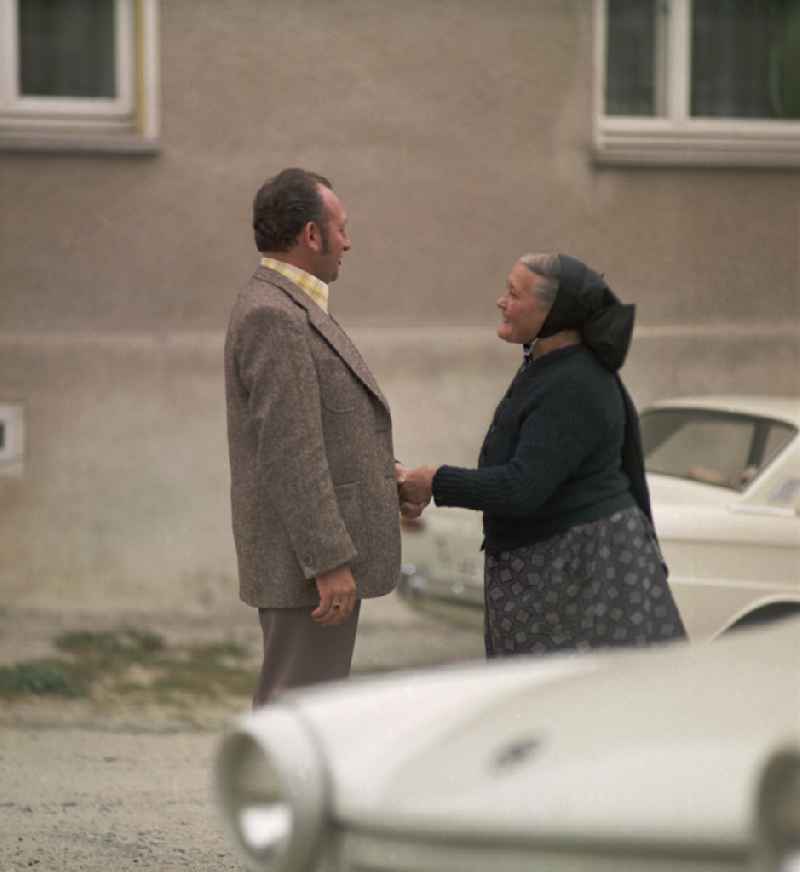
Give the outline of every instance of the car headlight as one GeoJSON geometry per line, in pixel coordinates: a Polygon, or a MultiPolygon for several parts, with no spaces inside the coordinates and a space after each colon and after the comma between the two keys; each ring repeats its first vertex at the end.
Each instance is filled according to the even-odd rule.
{"type": "Polygon", "coordinates": [[[215,787],[228,831],[252,867],[273,872],[310,869],[318,853],[324,828],[327,802],[327,774],[319,748],[300,718],[287,709],[267,708],[242,719],[224,738],[216,758],[215,787]]]}
{"type": "Polygon", "coordinates": [[[764,769],[760,781],[757,799],[757,840],[760,868],[774,872],[800,872],[800,744],[780,749],[771,756],[764,769]]]}

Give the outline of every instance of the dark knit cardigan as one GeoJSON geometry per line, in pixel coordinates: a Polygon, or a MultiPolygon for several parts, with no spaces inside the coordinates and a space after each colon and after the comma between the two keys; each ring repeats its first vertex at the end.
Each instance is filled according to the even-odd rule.
{"type": "Polygon", "coordinates": [[[625,404],[617,377],[602,366],[586,347],[578,345],[549,352],[520,369],[498,406],[482,447],[477,470],[442,465],[433,478],[433,495],[437,505],[469,508],[484,511],[485,549],[492,551],[508,550],[540,541],[575,525],[594,521],[636,504],[622,465],[622,449],[625,432],[625,404]]]}

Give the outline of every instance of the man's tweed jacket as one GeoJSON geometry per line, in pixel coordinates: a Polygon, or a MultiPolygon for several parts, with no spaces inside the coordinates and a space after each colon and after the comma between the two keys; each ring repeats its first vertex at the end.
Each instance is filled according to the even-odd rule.
{"type": "Polygon", "coordinates": [[[318,574],[349,563],[361,598],[389,593],[398,581],[400,565],[400,528],[389,407],[369,369],[343,330],[297,286],[280,274],[261,265],[237,299],[232,312],[225,345],[225,370],[233,529],[238,561],[241,599],[251,606],[279,608],[317,605],[318,597],[314,579],[318,574]]]}

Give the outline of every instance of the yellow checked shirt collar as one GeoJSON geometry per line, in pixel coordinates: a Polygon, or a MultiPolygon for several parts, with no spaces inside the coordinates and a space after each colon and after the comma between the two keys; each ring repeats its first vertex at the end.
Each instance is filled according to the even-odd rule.
{"type": "Polygon", "coordinates": [[[316,277],[296,266],[268,257],[262,257],[261,264],[265,267],[276,271],[297,285],[318,305],[327,313],[329,292],[328,285],[316,277]]]}

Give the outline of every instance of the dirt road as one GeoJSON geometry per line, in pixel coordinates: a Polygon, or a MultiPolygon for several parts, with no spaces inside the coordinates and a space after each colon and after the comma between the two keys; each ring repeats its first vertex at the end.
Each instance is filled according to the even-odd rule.
{"type": "MultiPolygon", "coordinates": [[[[185,684],[173,695],[155,695],[152,672],[133,662],[113,685],[96,684],[87,696],[66,697],[30,695],[0,700],[0,872],[19,872],[32,869],[128,872],[132,870],[218,872],[243,869],[222,836],[210,791],[211,760],[220,735],[229,719],[248,705],[242,693],[206,697],[185,684]]],[[[0,609],[0,666],[60,655],[52,639],[82,632],[109,633],[121,626],[136,627],[163,640],[159,663],[181,663],[181,653],[200,650],[198,645],[238,645],[237,670],[255,675],[259,638],[251,610],[237,608],[226,614],[164,614],[28,610],[0,609]]],[[[365,604],[353,671],[365,673],[482,657],[481,638],[478,629],[448,625],[411,611],[395,595],[365,604]]]]}

